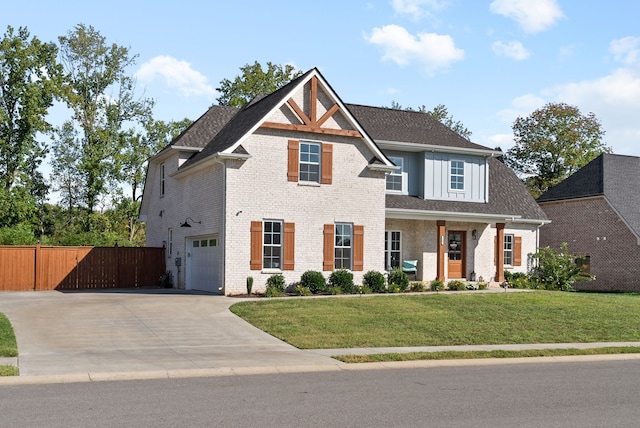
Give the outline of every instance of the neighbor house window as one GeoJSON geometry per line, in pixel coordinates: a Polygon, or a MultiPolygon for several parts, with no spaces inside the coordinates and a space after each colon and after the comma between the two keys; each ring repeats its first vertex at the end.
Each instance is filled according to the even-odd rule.
{"type": "Polygon", "coordinates": [[[172,228],[169,228],[168,231],[168,255],[170,256],[172,255],[173,245],[173,232],[172,228]]]}
{"type": "Polygon", "coordinates": [[[320,144],[316,143],[300,142],[299,158],[300,162],[299,169],[299,177],[300,181],[311,182],[320,182],[320,144]]]}
{"type": "Polygon", "coordinates": [[[163,162],[160,166],[160,195],[163,196],[164,196],[165,192],[165,165],[163,162]]]}
{"type": "Polygon", "coordinates": [[[459,161],[451,160],[450,163],[450,190],[464,190],[464,161],[459,161]]]}
{"type": "Polygon", "coordinates": [[[335,226],[335,241],[334,252],[335,250],[334,265],[334,269],[351,269],[352,263],[352,234],[353,228],[351,224],[345,223],[337,223],[335,226]]]}
{"type": "Polygon", "coordinates": [[[514,235],[510,234],[504,234],[504,265],[514,265],[514,235]]]}
{"type": "Polygon", "coordinates": [[[403,188],[403,158],[399,157],[388,157],[395,165],[401,167],[397,170],[393,171],[387,175],[386,180],[386,190],[402,192],[403,188]]]}
{"type": "Polygon", "coordinates": [[[281,269],[282,267],[281,261],[282,255],[282,221],[265,220],[263,224],[263,269],[281,269]]]}
{"type": "Polygon", "coordinates": [[[385,231],[385,270],[390,271],[395,268],[400,267],[401,255],[401,231],[385,231]]]}

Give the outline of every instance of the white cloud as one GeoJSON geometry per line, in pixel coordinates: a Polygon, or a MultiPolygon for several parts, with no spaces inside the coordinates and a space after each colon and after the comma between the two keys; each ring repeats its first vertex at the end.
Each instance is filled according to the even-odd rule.
{"type": "Polygon", "coordinates": [[[441,0],[392,0],[391,5],[396,13],[410,15],[415,19],[419,19],[425,16],[430,16],[433,14],[427,9],[437,10],[442,9],[448,2],[441,0]]]}
{"type": "Polygon", "coordinates": [[[502,56],[506,56],[515,60],[525,60],[530,56],[530,52],[518,41],[512,41],[505,43],[501,41],[493,42],[492,48],[495,54],[502,56]]]}
{"type": "Polygon", "coordinates": [[[403,27],[396,25],[388,25],[381,28],[374,28],[369,36],[364,35],[368,42],[382,47],[384,52],[382,59],[392,61],[400,65],[407,65],[413,62],[419,62],[428,73],[432,74],[436,71],[464,58],[464,51],[456,47],[452,38],[448,35],[441,35],[433,33],[420,33],[416,36],[412,35],[403,27]]]}
{"type": "Polygon", "coordinates": [[[614,40],[610,44],[609,50],[613,55],[616,60],[630,65],[640,63],[640,37],[625,37],[620,39],[614,40]]]}
{"type": "Polygon", "coordinates": [[[216,94],[215,90],[208,81],[207,77],[201,73],[191,68],[191,66],[188,62],[178,60],[170,56],[164,56],[155,57],[141,65],[139,69],[136,73],[136,77],[138,81],[150,83],[156,79],[156,77],[162,78],[168,87],[177,89],[184,96],[206,96],[210,97],[216,94]]]}
{"type": "Polygon", "coordinates": [[[502,122],[511,126],[517,117],[527,116],[535,110],[543,106],[546,102],[544,98],[531,94],[525,94],[514,99],[511,103],[510,108],[504,109],[498,112],[498,116],[502,122]]]}
{"type": "Polygon", "coordinates": [[[504,16],[514,20],[520,25],[525,32],[534,33],[546,30],[555,24],[564,15],[556,0],[494,0],[490,5],[490,12],[504,16]]]}

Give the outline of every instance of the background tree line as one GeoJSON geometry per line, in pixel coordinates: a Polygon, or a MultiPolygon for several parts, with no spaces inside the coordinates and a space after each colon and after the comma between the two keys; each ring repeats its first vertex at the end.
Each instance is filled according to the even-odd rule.
{"type": "MultiPolygon", "coordinates": [[[[15,29],[9,26],[0,42],[0,244],[32,244],[38,241],[53,245],[145,245],[144,225],[137,220],[148,158],[159,151],[191,124],[190,118],[166,122],[153,119],[154,100],[136,95],[135,79],[129,74],[138,57],[127,47],[111,44],[93,27],[79,24],[55,42],[41,42],[25,28],[15,29]],[[70,114],[61,124],[48,123],[48,112],[55,102],[65,106],[70,114]],[[43,176],[41,166],[48,155],[51,163],[51,177],[43,176]],[[47,201],[53,191],[60,197],[57,203],[47,201]]],[[[583,116],[577,107],[552,103],[513,123],[514,145],[502,158],[523,180],[535,198],[603,152],[611,151],[602,142],[603,132],[599,121],[592,113],[583,116]]],[[[233,80],[224,79],[220,82],[218,104],[240,107],[259,94],[273,92],[303,73],[290,65],[280,66],[268,62],[265,69],[257,62],[240,67],[241,74],[233,80]]],[[[417,111],[431,115],[464,138],[471,140],[471,131],[449,113],[445,105],[439,104],[430,111],[423,105],[417,111]]],[[[396,101],[390,108],[403,109],[396,101]]]]}

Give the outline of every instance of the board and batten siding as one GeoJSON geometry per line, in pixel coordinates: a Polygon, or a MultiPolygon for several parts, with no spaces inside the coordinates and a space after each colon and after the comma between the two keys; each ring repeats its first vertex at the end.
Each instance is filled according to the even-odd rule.
{"type": "Polygon", "coordinates": [[[437,153],[424,153],[424,199],[451,200],[473,202],[486,202],[487,174],[488,166],[485,158],[465,155],[461,155],[437,153]],[[464,161],[464,190],[450,190],[450,161],[464,161]]]}

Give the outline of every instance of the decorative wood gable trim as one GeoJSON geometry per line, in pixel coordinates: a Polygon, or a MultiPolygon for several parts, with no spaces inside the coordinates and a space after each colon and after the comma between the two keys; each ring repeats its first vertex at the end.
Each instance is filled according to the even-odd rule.
{"type": "Polygon", "coordinates": [[[313,76],[310,81],[311,85],[310,92],[311,98],[309,115],[307,115],[299,105],[291,97],[287,103],[303,123],[299,124],[294,124],[271,122],[264,122],[261,126],[266,128],[307,132],[316,133],[326,135],[332,135],[353,137],[362,138],[362,134],[356,130],[347,130],[341,129],[323,128],[322,125],[337,112],[341,109],[337,103],[336,103],[319,118],[317,116],[317,106],[318,100],[317,96],[318,86],[318,80],[316,76],[313,76]]]}

